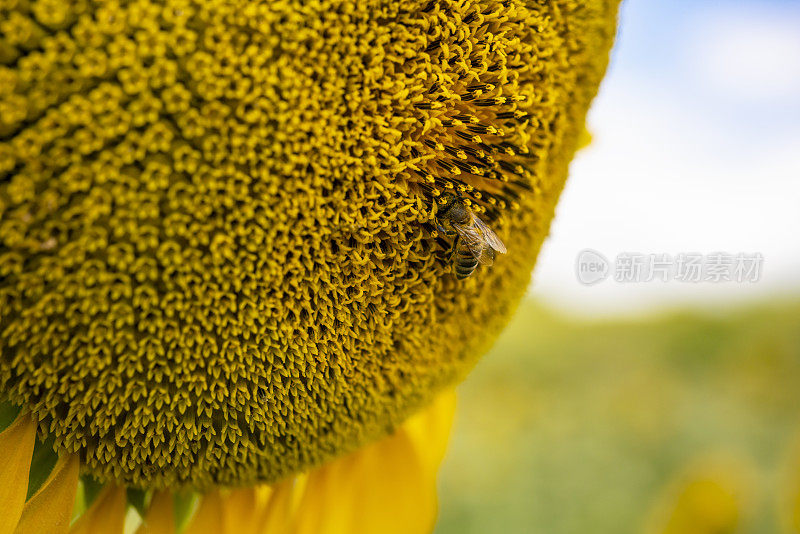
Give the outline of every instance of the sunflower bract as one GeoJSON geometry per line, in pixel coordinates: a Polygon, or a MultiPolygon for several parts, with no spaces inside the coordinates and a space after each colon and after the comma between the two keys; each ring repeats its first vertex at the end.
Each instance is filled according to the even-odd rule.
{"type": "Polygon", "coordinates": [[[181,0],[0,0],[0,395],[34,412],[41,433],[53,436],[57,450],[78,451],[85,469],[100,480],[113,478],[135,486],[223,485],[278,480],[386,434],[443,388],[464,375],[497,334],[525,290],[538,249],[545,235],[590,103],[604,71],[615,29],[616,0],[425,0],[421,1],[181,0]],[[464,281],[456,281],[447,258],[449,239],[436,235],[435,210],[442,192],[455,191],[505,240],[509,253],[464,281]]]}

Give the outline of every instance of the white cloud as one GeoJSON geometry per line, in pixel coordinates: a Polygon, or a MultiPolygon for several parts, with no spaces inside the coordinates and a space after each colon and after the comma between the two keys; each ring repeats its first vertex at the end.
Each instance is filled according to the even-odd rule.
{"type": "Polygon", "coordinates": [[[596,142],[576,159],[552,231],[535,273],[532,294],[556,306],[583,313],[628,313],[685,303],[699,304],[711,301],[730,301],[800,290],[800,251],[797,234],[800,224],[800,126],[797,122],[791,135],[782,134],[766,149],[754,140],[761,133],[747,130],[747,124],[737,134],[704,114],[698,103],[687,102],[667,87],[640,84],[621,73],[609,79],[591,114],[590,123],[596,142]],[[573,267],[578,251],[590,247],[613,259],[620,252],[663,253],[696,252],[761,252],[765,258],[763,279],[757,284],[619,284],[610,279],[589,288],[577,283],[573,267]]]}
{"type": "Polygon", "coordinates": [[[790,99],[794,101],[800,93],[800,34],[797,17],[785,17],[781,10],[764,6],[745,8],[722,7],[723,4],[699,13],[685,38],[691,45],[692,73],[696,81],[710,90],[732,98],[763,102],[790,99]]]}

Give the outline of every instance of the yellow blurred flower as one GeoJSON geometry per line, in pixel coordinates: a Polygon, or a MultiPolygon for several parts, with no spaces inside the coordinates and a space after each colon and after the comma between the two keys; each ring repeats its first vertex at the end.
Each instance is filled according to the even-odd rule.
{"type": "Polygon", "coordinates": [[[753,507],[753,468],[741,458],[733,457],[725,453],[720,453],[701,457],[691,462],[682,472],[678,473],[655,506],[651,515],[648,532],[660,534],[727,534],[736,532],[753,507]]]}
{"type": "Polygon", "coordinates": [[[787,448],[787,452],[783,464],[782,483],[779,487],[777,506],[778,515],[783,532],[790,534],[800,533],[800,433],[799,431],[787,448]]]}
{"type": "MultiPolygon", "coordinates": [[[[420,532],[431,526],[431,492],[434,460],[416,475],[406,459],[426,437],[404,438],[412,417],[464,376],[504,325],[525,289],[579,139],[588,106],[604,73],[615,28],[617,0],[425,0],[419,1],[257,0],[1,0],[0,17],[0,394],[24,413],[2,434],[9,452],[0,479],[15,481],[13,500],[24,525],[48,516],[65,528],[67,503],[77,498],[77,532],[117,520],[128,502],[142,517],[167,517],[173,500],[181,517],[206,517],[214,506],[243,522],[239,509],[262,513],[267,522],[332,497],[391,499],[401,510],[417,509],[420,532]],[[501,235],[510,253],[462,282],[451,275],[450,238],[437,234],[436,209],[451,191],[501,235]],[[397,499],[358,481],[367,471],[397,484],[406,475],[427,488],[397,499]],[[194,490],[207,493],[197,511],[194,490]],[[35,430],[43,442],[33,450],[35,430]]],[[[330,521],[349,532],[375,532],[367,522],[381,507],[357,510],[351,502],[349,512],[330,521]]],[[[300,531],[337,531],[325,518],[303,514],[300,531]]],[[[431,441],[435,459],[441,448],[439,438],[431,441]]]]}

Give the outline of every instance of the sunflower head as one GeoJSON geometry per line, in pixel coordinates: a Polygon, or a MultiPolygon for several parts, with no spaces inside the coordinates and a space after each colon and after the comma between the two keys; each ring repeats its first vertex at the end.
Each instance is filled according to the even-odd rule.
{"type": "Polygon", "coordinates": [[[78,453],[85,469],[97,478],[143,487],[230,485],[277,480],[382,436],[468,371],[499,330],[524,291],[583,126],[584,116],[605,68],[614,30],[616,0],[453,0],[371,1],[137,0],[98,3],[34,0],[0,5],[0,393],[33,413],[40,433],[51,437],[56,449],[78,453]],[[453,194],[502,238],[509,252],[462,281],[453,276],[452,238],[437,231],[437,209],[453,194]]]}

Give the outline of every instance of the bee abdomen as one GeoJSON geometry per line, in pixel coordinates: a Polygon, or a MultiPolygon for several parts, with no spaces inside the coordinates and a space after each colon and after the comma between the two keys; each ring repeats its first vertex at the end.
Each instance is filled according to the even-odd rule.
{"type": "Polygon", "coordinates": [[[455,272],[457,279],[461,280],[470,276],[475,270],[478,264],[478,259],[470,252],[458,252],[455,262],[455,272]]]}

